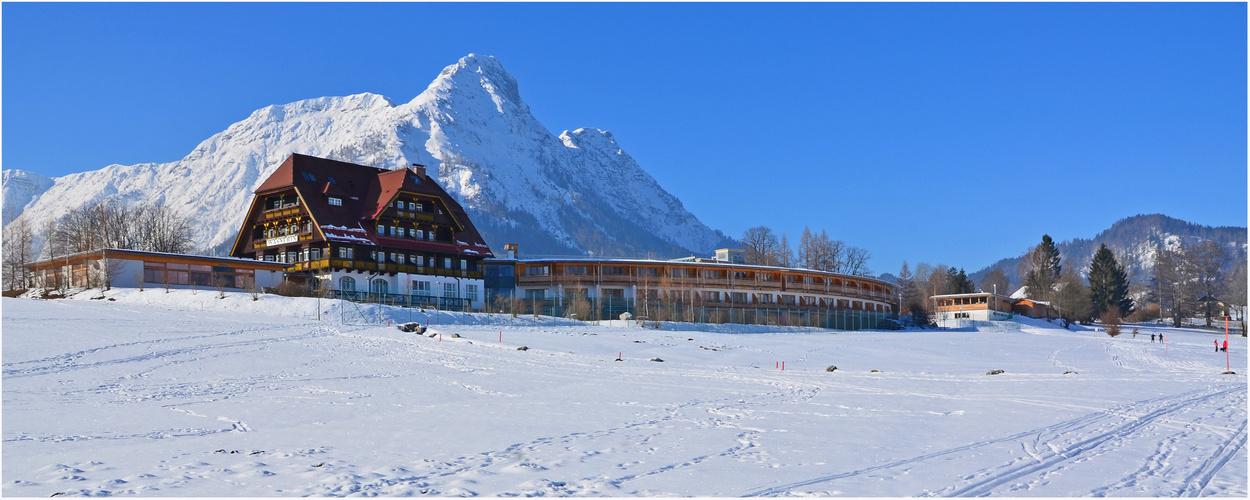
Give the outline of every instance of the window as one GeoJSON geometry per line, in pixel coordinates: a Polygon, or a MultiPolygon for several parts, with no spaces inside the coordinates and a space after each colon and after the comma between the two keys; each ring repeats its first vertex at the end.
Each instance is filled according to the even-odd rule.
{"type": "Polygon", "coordinates": [[[747,277],[747,272],[745,271],[734,271],[732,274],[734,279],[746,279],[747,277]]]}
{"type": "Polygon", "coordinates": [[[327,176],[329,177],[327,177],[328,182],[332,184],[336,184],[335,178],[327,176]]]}
{"type": "Polygon", "coordinates": [[[398,254],[397,257],[397,263],[401,265],[405,265],[405,255],[403,254],[398,254]]]}
{"type": "Polygon", "coordinates": [[[608,275],[617,276],[626,274],[626,268],[622,266],[607,266],[602,268],[603,275],[608,275]]]}
{"type": "Polygon", "coordinates": [[[396,236],[396,230],[397,228],[395,226],[391,226],[389,229],[389,233],[392,237],[396,236]]]}
{"type": "Polygon", "coordinates": [[[411,238],[416,238],[416,230],[412,228],[408,228],[410,229],[407,229],[408,235],[411,238]]]}
{"type": "Polygon", "coordinates": [[[638,270],[638,276],[657,276],[658,272],[657,268],[651,267],[639,267],[638,270]]]}
{"type": "Polygon", "coordinates": [[[270,238],[271,239],[276,237],[277,236],[277,232],[275,228],[269,228],[266,232],[266,238],[270,238]]]}
{"type": "Polygon", "coordinates": [[[319,248],[313,248],[315,249],[311,249],[311,259],[314,260],[320,260],[321,256],[321,253],[319,248]]]}
{"type": "Polygon", "coordinates": [[[703,300],[709,302],[720,302],[720,292],[712,291],[704,291],[703,294],[703,300]]]}
{"type": "Polygon", "coordinates": [[[415,203],[413,209],[416,211],[420,212],[424,211],[423,206],[421,203],[415,203]]]}
{"type": "Polygon", "coordinates": [[[342,204],[342,199],[337,197],[329,197],[328,200],[329,205],[336,206],[341,206],[342,204]]]}
{"type": "Polygon", "coordinates": [[[376,278],[370,282],[370,293],[381,294],[387,294],[389,285],[386,280],[380,278],[376,278]]]}
{"type": "Polygon", "coordinates": [[[402,201],[396,200],[395,203],[395,207],[398,209],[403,209],[404,205],[404,202],[402,201]]]}
{"type": "Polygon", "coordinates": [[[473,284],[467,284],[466,289],[465,298],[471,301],[477,301],[477,285],[473,284]]]}
{"type": "Polygon", "coordinates": [[[706,279],[717,279],[721,278],[721,271],[712,269],[706,269],[701,271],[701,276],[706,279]]]}
{"type": "Polygon", "coordinates": [[[408,202],[408,206],[409,210],[415,211],[416,209],[416,204],[412,202],[408,202]]]}
{"type": "Polygon", "coordinates": [[[306,180],[310,181],[315,182],[316,180],[314,175],[308,172],[301,172],[302,177],[306,180]]]}
{"type": "Polygon", "coordinates": [[[397,261],[397,257],[396,253],[393,252],[389,254],[390,256],[390,261],[394,262],[397,261]]]}
{"type": "Polygon", "coordinates": [[[747,303],[747,294],[744,292],[732,292],[732,301],[735,303],[747,303]]]}
{"type": "Polygon", "coordinates": [[[571,275],[587,275],[587,270],[586,266],[582,265],[583,266],[566,266],[566,274],[571,275]]]}
{"type": "Polygon", "coordinates": [[[460,270],[462,271],[466,271],[468,270],[467,266],[468,262],[467,260],[461,259],[460,262],[460,270]]]}
{"type": "Polygon", "coordinates": [[[542,276],[549,275],[549,266],[527,266],[525,269],[525,275],[530,276],[542,276]]]}
{"type": "Polygon", "coordinates": [[[273,255],[265,255],[264,258],[265,261],[272,262],[276,259],[275,258],[273,255]]]}
{"type": "Polygon", "coordinates": [[[431,281],[413,281],[413,285],[412,289],[414,294],[421,296],[428,296],[432,295],[431,290],[431,281]]]}
{"type": "Polygon", "coordinates": [[[349,247],[339,247],[339,258],[346,259],[353,259],[353,248],[349,247]]]}
{"type": "Polygon", "coordinates": [[[434,241],[435,237],[435,234],[433,230],[431,230],[427,232],[427,240],[432,241],[434,241]]]}
{"type": "Polygon", "coordinates": [[[386,226],[384,225],[378,225],[376,234],[380,235],[384,235],[386,230],[386,226]]]}
{"type": "Polygon", "coordinates": [[[457,287],[455,283],[444,283],[443,298],[457,298],[457,287]]]}
{"type": "Polygon", "coordinates": [[[525,290],[525,300],[545,300],[545,290],[541,289],[537,289],[535,290],[525,290]]]}
{"type": "Polygon", "coordinates": [[[424,234],[424,230],[422,230],[418,229],[417,231],[416,229],[416,237],[419,241],[420,240],[425,238],[424,234]]]}
{"type": "Polygon", "coordinates": [[[690,273],[689,274],[689,269],[685,268],[673,268],[670,273],[672,277],[679,278],[684,278],[689,277],[690,273]]]}
{"type": "Polygon", "coordinates": [[[449,257],[445,257],[444,260],[444,268],[448,269],[452,269],[452,259],[449,257]]]}
{"type": "Polygon", "coordinates": [[[145,268],[143,272],[144,276],[144,282],[149,283],[162,283],[164,280],[164,269],[157,269],[145,268]]]}
{"type": "Polygon", "coordinates": [[[417,266],[422,267],[426,266],[425,265],[424,260],[424,256],[416,256],[415,261],[417,266]]]}

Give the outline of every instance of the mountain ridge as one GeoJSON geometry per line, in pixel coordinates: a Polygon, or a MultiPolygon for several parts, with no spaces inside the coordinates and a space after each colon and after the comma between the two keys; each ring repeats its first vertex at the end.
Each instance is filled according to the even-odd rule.
{"type": "MultiPolygon", "coordinates": [[[[1075,238],[1055,244],[1065,266],[1075,266],[1081,276],[1087,276],[1093,255],[1101,244],[1106,244],[1116,255],[1117,261],[1124,266],[1132,283],[1141,283],[1149,281],[1157,246],[1162,245],[1173,248],[1177,245],[1191,245],[1202,240],[1213,240],[1223,246],[1229,257],[1229,265],[1239,259],[1245,260],[1247,256],[1247,228],[1238,226],[1207,226],[1156,213],[1152,214],[1140,214],[1120,219],[1090,239],[1075,238]]],[[[1023,283],[1018,267],[1023,256],[1002,259],[969,275],[975,284],[992,269],[1001,269],[1009,278],[1014,290],[1023,283]]]]}
{"type": "Polygon", "coordinates": [[[234,237],[255,188],[292,152],[389,169],[404,168],[413,163],[428,165],[446,190],[464,206],[494,251],[501,253],[503,243],[519,243],[528,254],[667,255],[709,254],[715,248],[737,245],[732,239],[702,223],[622,149],[610,132],[588,127],[554,134],[536,120],[521,97],[518,83],[494,57],[471,54],[444,68],[422,92],[404,104],[374,93],[314,98],[263,107],[201,142],[185,157],[174,162],[119,165],[58,177],[46,186],[17,179],[34,179],[21,170],[6,170],[4,189],[6,226],[14,209],[29,220],[51,220],[84,203],[111,198],[130,203],[165,203],[197,222],[196,249],[202,253],[223,254],[234,237]]]}

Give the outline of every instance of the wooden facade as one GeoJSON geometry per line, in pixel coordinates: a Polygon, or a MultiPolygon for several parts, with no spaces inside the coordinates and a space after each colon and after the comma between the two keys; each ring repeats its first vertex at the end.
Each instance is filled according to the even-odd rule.
{"type": "Polygon", "coordinates": [[[581,294],[591,297],[617,297],[631,301],[682,301],[705,307],[745,307],[803,309],[837,309],[891,313],[897,312],[896,290],[893,284],[870,278],[809,270],[746,265],[708,260],[686,261],[542,259],[515,261],[515,294],[529,299],[556,300],[571,294],[581,294]]]}
{"type": "Polygon", "coordinates": [[[493,255],[461,206],[418,165],[408,169],[390,170],[301,155],[293,154],[258,188],[231,251],[231,256],[285,264],[290,277],[312,281],[314,285],[347,292],[364,291],[377,294],[424,294],[475,301],[480,309],[484,292],[482,282],[482,260],[493,255]]]}

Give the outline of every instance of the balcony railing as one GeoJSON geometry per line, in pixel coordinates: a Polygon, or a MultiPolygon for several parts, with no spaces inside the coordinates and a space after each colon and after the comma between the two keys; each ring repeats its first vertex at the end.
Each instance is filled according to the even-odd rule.
{"type": "Polygon", "coordinates": [[[332,259],[319,259],[291,264],[288,268],[288,272],[308,271],[322,269],[347,269],[395,273],[404,272],[402,273],[477,279],[481,279],[483,274],[479,271],[465,271],[424,266],[405,265],[388,263],[380,263],[364,260],[332,259]]]}
{"type": "Polygon", "coordinates": [[[355,302],[376,303],[401,307],[417,307],[450,311],[466,311],[471,310],[472,299],[453,297],[442,297],[358,291],[328,290],[329,298],[336,298],[355,302]]]}

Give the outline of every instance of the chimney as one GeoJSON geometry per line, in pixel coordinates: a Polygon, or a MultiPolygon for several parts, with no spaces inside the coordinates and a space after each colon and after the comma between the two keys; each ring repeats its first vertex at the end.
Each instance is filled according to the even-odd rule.
{"type": "Polygon", "coordinates": [[[423,165],[417,163],[413,163],[411,170],[414,174],[416,174],[418,179],[424,180],[426,177],[426,167],[423,165]]]}
{"type": "Polygon", "coordinates": [[[517,259],[518,249],[518,244],[513,243],[509,243],[505,245],[506,258],[512,260],[517,259]]]}

